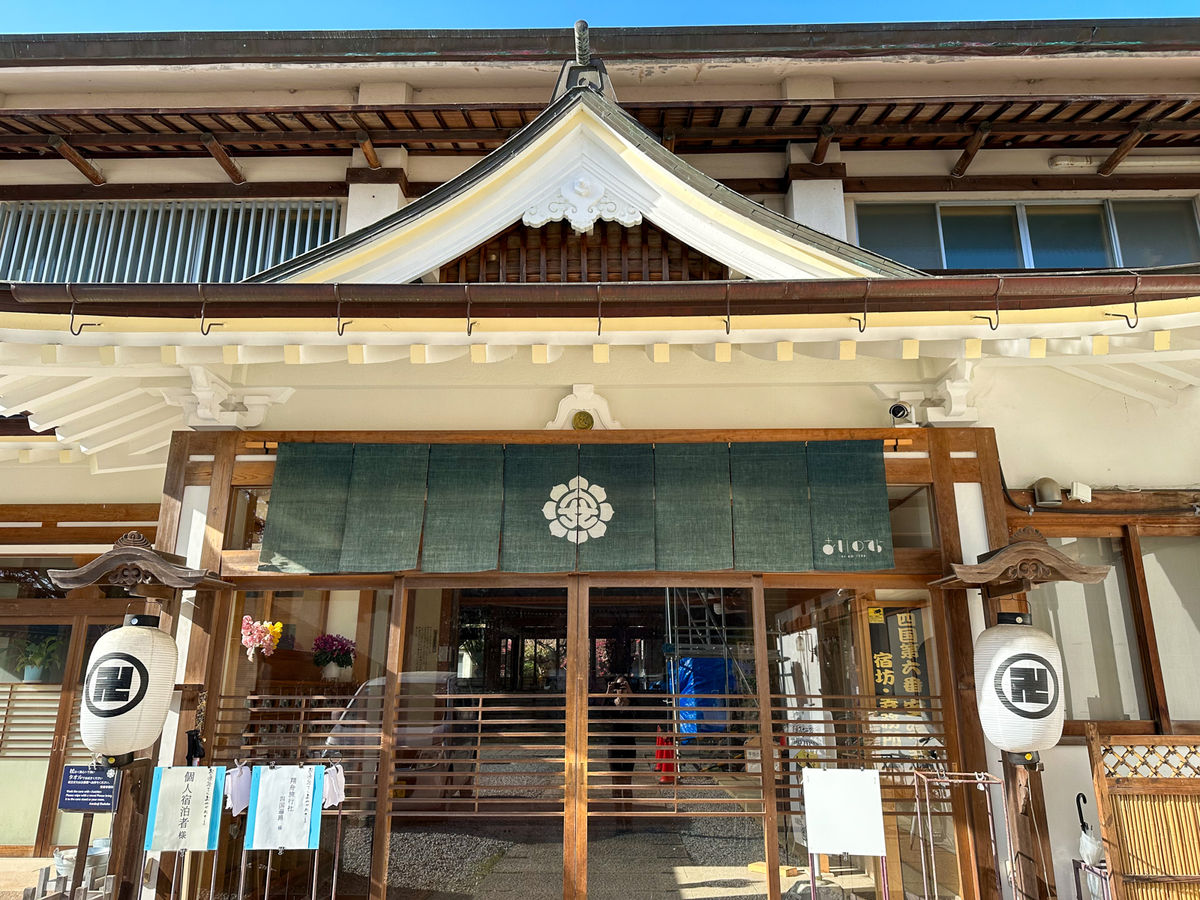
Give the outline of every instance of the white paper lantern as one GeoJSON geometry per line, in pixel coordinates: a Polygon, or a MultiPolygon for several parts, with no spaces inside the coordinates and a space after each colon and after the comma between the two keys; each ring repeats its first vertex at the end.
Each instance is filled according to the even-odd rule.
{"type": "Polygon", "coordinates": [[[169,633],[159,630],[159,617],[146,615],[127,615],[123,626],[103,634],[96,643],[88,661],[82,696],[80,729],[82,742],[92,752],[114,760],[118,765],[128,761],[129,755],[152,746],[161,735],[174,687],[178,656],[177,645],[169,633]]]}
{"type": "Polygon", "coordinates": [[[1001,750],[1013,753],[1037,752],[1054,747],[1061,737],[1064,717],[1062,663],[1060,651],[1052,636],[1027,624],[1002,623],[984,630],[975,643],[975,685],[981,726],[987,739],[1001,750]]]}

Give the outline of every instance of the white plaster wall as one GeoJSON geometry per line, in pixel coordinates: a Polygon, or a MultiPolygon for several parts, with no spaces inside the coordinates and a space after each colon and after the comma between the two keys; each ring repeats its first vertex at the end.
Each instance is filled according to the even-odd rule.
{"type": "Polygon", "coordinates": [[[1071,860],[1078,857],[1080,831],[1075,804],[1076,793],[1083,792],[1089,801],[1085,807],[1085,818],[1094,830],[1099,827],[1087,750],[1085,746],[1060,746],[1042,754],[1045,769],[1042,779],[1055,879],[1059,897],[1071,898],[1075,896],[1071,860]]]}

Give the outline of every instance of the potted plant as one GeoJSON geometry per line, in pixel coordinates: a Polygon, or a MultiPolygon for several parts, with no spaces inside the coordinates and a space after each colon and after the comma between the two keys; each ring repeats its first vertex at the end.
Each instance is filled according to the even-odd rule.
{"type": "Polygon", "coordinates": [[[315,639],[312,647],[314,664],[322,669],[322,678],[326,680],[340,680],[343,670],[353,665],[355,654],[355,642],[342,635],[336,634],[322,634],[315,639]]]}
{"type": "Polygon", "coordinates": [[[18,668],[23,668],[23,683],[40,683],[45,675],[58,663],[65,643],[61,635],[47,635],[43,637],[27,638],[18,648],[16,654],[16,663],[18,668]]]}

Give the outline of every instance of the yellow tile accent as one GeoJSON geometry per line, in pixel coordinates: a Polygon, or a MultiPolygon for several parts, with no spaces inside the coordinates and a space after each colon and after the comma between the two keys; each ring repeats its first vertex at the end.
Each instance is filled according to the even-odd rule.
{"type": "Polygon", "coordinates": [[[656,343],[652,345],[652,360],[656,363],[668,363],[670,360],[670,345],[667,343],[656,343]]]}
{"type": "Polygon", "coordinates": [[[284,363],[292,365],[301,364],[301,345],[284,345],[284,363]]]}
{"type": "Polygon", "coordinates": [[[1046,357],[1046,339],[1042,338],[1031,338],[1029,342],[1029,357],[1041,359],[1046,357]]]}
{"type": "Polygon", "coordinates": [[[239,347],[234,345],[222,346],[222,360],[224,365],[237,365],[239,361],[239,347]]]}
{"type": "Polygon", "coordinates": [[[177,365],[177,347],[172,345],[164,345],[160,347],[160,356],[161,362],[165,365],[177,365]]]}
{"type": "Polygon", "coordinates": [[[851,361],[856,359],[856,342],[852,340],[841,340],[839,344],[838,359],[844,361],[851,361]]]}
{"type": "Polygon", "coordinates": [[[714,349],[714,358],[716,362],[727,363],[731,361],[732,355],[732,344],[728,342],[718,342],[713,345],[714,349]]]}
{"type": "Polygon", "coordinates": [[[365,364],[365,345],[357,344],[347,345],[347,363],[356,365],[365,364]]]}
{"type": "Polygon", "coordinates": [[[780,341],[776,343],[776,360],[780,362],[791,362],[794,358],[794,343],[790,341],[780,341]]]}
{"type": "Polygon", "coordinates": [[[60,450],[58,456],[58,460],[60,464],[70,464],[75,462],[75,451],[71,450],[60,450]]]}
{"type": "Polygon", "coordinates": [[[479,364],[483,364],[487,363],[487,345],[482,343],[470,345],[470,359],[472,363],[479,364]]]}
{"type": "Polygon", "coordinates": [[[919,355],[920,341],[916,339],[906,339],[902,341],[902,359],[907,360],[914,360],[919,359],[919,355]]]}
{"type": "Polygon", "coordinates": [[[969,359],[980,359],[982,355],[982,340],[978,338],[970,338],[964,340],[964,358],[969,359]]]}
{"type": "Polygon", "coordinates": [[[546,344],[534,344],[532,347],[532,363],[536,365],[544,365],[550,363],[550,347],[546,344]]]}
{"type": "Polygon", "coordinates": [[[114,346],[102,346],[97,348],[100,364],[104,366],[112,366],[116,364],[116,352],[117,348],[114,346]]]}
{"type": "Polygon", "coordinates": [[[427,346],[423,344],[414,344],[410,346],[410,355],[409,359],[411,364],[425,364],[427,361],[427,346]]]}
{"type": "Polygon", "coordinates": [[[1109,336],[1105,335],[1094,335],[1091,339],[1091,354],[1095,356],[1102,356],[1109,354],[1109,336]]]}
{"type": "Polygon", "coordinates": [[[57,362],[58,358],[58,345],[43,345],[40,349],[40,359],[43,364],[53,364],[57,362]]]}
{"type": "Polygon", "coordinates": [[[1171,332],[1167,330],[1161,330],[1153,332],[1153,349],[1157,352],[1166,351],[1170,349],[1171,343],[1171,332]]]}
{"type": "Polygon", "coordinates": [[[592,344],[592,355],[593,363],[598,364],[608,364],[610,361],[611,348],[609,344],[604,343],[592,344]]]}

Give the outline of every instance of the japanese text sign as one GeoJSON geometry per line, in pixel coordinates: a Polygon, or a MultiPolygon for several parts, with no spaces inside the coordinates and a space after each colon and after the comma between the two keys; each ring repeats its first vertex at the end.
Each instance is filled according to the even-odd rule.
{"type": "Polygon", "coordinates": [[[270,849],[318,849],[324,773],[324,766],[302,766],[254,767],[252,777],[246,840],[246,848],[253,850],[270,849]]]}
{"type": "Polygon", "coordinates": [[[225,767],[159,767],[155,769],[151,792],[149,818],[147,823],[145,847],[146,851],[203,851],[216,850],[225,775],[225,767]]]}

